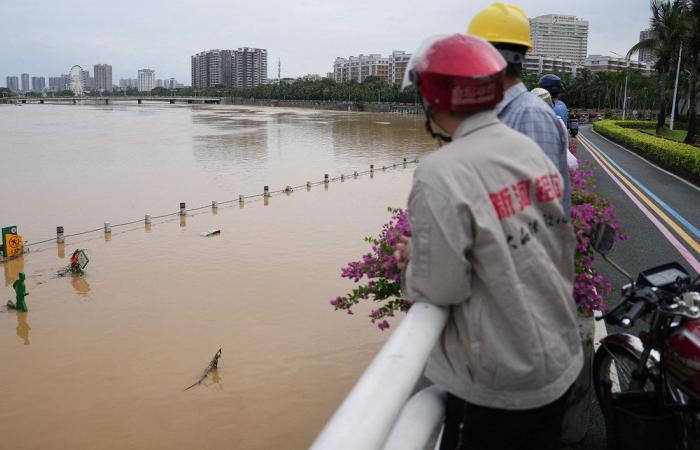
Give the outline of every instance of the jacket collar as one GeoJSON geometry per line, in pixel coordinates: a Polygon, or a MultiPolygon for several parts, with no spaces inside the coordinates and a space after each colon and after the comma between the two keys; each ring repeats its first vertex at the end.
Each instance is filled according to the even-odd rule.
{"type": "Polygon", "coordinates": [[[456,139],[463,137],[481,128],[498,123],[497,112],[493,109],[481,111],[465,119],[455,131],[453,138],[456,139]]]}
{"type": "Polygon", "coordinates": [[[496,114],[500,114],[509,104],[519,96],[528,91],[523,82],[519,82],[509,88],[505,91],[503,99],[497,104],[495,108],[496,114]]]}

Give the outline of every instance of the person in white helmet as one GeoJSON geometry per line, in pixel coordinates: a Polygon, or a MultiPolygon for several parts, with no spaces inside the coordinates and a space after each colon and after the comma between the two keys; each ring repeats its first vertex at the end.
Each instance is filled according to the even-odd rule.
{"type": "MultiPolygon", "coordinates": [[[[553,107],[553,103],[550,92],[543,88],[535,87],[537,88],[532,89],[531,93],[543,100],[545,103],[551,107],[553,107]]],[[[574,169],[578,168],[578,161],[576,157],[569,151],[568,146],[568,139],[567,141],[566,150],[567,160],[567,164],[569,169],[574,169]]],[[[564,132],[567,133],[566,126],[559,116],[558,118],[564,132]]]]}

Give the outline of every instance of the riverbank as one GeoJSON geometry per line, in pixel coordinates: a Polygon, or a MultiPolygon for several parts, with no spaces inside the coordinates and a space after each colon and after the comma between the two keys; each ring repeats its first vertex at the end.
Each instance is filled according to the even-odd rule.
{"type": "Polygon", "coordinates": [[[419,103],[413,104],[389,102],[338,101],[300,100],[270,99],[260,99],[236,97],[222,97],[222,104],[237,105],[268,107],[277,107],[300,108],[337,111],[372,112],[402,114],[422,114],[422,109],[419,103]]]}

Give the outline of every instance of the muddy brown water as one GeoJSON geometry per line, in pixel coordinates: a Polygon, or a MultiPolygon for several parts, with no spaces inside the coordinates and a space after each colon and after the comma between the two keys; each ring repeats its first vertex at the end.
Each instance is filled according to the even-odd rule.
{"type": "Polygon", "coordinates": [[[307,448],[389,334],[371,326],[366,317],[370,305],[358,308],[354,317],[334,311],[327,301],[353,286],[339,277],[340,266],[368,250],[361,237],[376,233],[387,217],[386,206],[405,206],[413,167],[380,171],[381,165],[419,156],[435,148],[424,136],[419,119],[384,115],[215,106],[0,106],[0,156],[2,160],[0,225],[17,225],[24,238],[34,242],[54,236],[56,225],[64,225],[67,234],[99,227],[105,221],[116,223],[176,211],[180,200],[193,207],[261,192],[264,184],[273,190],[367,168],[373,163],[378,169],[373,178],[367,176],[271,197],[266,205],[260,200],[222,205],[215,214],[208,208],[186,216],[155,220],[148,230],[142,223],[114,229],[109,239],[101,232],[68,239],[63,247],[51,242],[40,246],[24,257],[2,264],[4,281],[0,304],[13,297],[11,285],[21,270],[27,274],[29,314],[0,309],[0,449],[208,448],[285,449],[307,448]],[[87,248],[91,259],[84,277],[57,277],[76,248],[87,248]],[[182,391],[197,380],[219,347],[224,350],[218,369],[199,386],[182,391]],[[221,228],[221,235],[204,238],[198,234],[209,228],[221,228]]]}

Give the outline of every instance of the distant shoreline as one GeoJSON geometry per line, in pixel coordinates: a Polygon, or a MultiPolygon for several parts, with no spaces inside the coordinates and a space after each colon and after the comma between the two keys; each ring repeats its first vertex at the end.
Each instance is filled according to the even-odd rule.
{"type": "Polygon", "coordinates": [[[366,112],[395,113],[393,114],[422,114],[422,107],[418,105],[402,103],[384,102],[340,101],[298,100],[270,99],[260,99],[240,98],[224,97],[221,104],[250,106],[283,107],[341,111],[366,112]]]}

